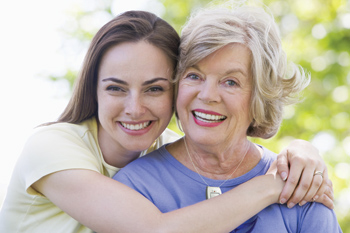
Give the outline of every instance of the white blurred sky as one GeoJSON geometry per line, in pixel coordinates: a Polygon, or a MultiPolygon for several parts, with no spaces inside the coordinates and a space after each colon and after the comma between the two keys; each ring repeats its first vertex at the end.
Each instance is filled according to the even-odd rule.
{"type": "MultiPolygon", "coordinates": [[[[33,128],[42,123],[55,120],[63,110],[68,101],[69,95],[67,83],[63,82],[53,82],[48,79],[47,75],[61,72],[73,58],[66,57],[68,53],[63,54],[62,50],[63,38],[61,29],[69,17],[67,12],[78,6],[87,9],[95,8],[97,0],[12,0],[0,0],[0,105],[1,109],[0,120],[1,128],[0,143],[0,202],[11,176],[12,170],[27,138],[31,133],[33,128]]],[[[143,9],[152,11],[157,14],[162,10],[157,0],[114,0],[114,14],[131,9],[143,9]]],[[[80,66],[81,61],[74,61],[80,66]]]]}

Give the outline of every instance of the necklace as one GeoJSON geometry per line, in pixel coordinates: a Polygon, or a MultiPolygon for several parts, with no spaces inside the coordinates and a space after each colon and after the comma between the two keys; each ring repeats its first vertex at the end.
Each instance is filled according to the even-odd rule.
{"type": "Polygon", "coordinates": [[[218,187],[209,186],[209,185],[203,178],[200,174],[196,166],[195,166],[188,149],[186,141],[184,136],[184,142],[186,150],[192,164],[196,171],[196,172],[198,175],[207,186],[206,189],[206,199],[209,199],[217,196],[221,194],[222,194],[221,189],[220,187],[224,184],[225,184],[228,179],[234,174],[239,167],[243,161],[249,149],[249,144],[244,155],[237,167],[234,170],[227,178],[227,179],[222,182],[218,187]]]}

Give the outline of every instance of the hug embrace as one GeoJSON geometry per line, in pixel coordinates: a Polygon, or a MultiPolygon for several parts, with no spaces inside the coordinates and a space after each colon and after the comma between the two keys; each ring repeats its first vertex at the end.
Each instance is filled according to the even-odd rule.
{"type": "Polygon", "coordinates": [[[182,32],[181,39],[170,25],[152,13],[141,11],[129,11],[117,16],[101,28],[93,38],[69,103],[57,121],[39,126],[28,140],[15,168],[0,216],[0,232],[220,232],[341,232],[333,210],[333,192],[325,164],[312,144],[296,139],[278,155],[259,145],[250,142],[247,137],[270,138],[276,133],[281,123],[283,106],[292,103],[295,96],[307,86],[309,79],[302,69],[292,63],[288,66],[274,18],[259,7],[242,6],[234,9],[204,9],[189,19],[182,32]],[[174,112],[185,135],[181,137],[166,128],[174,112]]]}

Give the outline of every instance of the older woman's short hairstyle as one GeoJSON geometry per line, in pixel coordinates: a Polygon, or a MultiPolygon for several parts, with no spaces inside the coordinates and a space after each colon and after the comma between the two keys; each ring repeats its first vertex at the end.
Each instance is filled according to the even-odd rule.
{"type": "Polygon", "coordinates": [[[190,18],[182,30],[177,77],[178,81],[184,74],[186,69],[196,64],[204,58],[228,44],[233,43],[238,43],[243,44],[250,49],[252,57],[251,67],[253,82],[253,87],[250,112],[251,118],[253,119],[247,131],[247,136],[266,138],[272,137],[277,132],[282,120],[283,105],[294,103],[296,99],[296,95],[308,85],[309,81],[309,77],[305,74],[301,68],[291,63],[287,73],[287,65],[286,56],[282,48],[278,29],[273,17],[260,7],[246,6],[242,6],[234,9],[219,8],[213,9],[208,9],[197,12],[190,18]]]}
{"type": "Polygon", "coordinates": [[[66,108],[57,121],[60,122],[79,123],[87,119],[97,115],[97,79],[99,66],[102,58],[106,51],[113,46],[126,42],[132,42],[145,41],[162,50],[169,58],[172,63],[175,75],[178,56],[178,48],[180,39],[176,31],[166,22],[152,13],[141,11],[128,11],[116,17],[102,27],[94,37],[87,52],[80,75],[76,81],[72,96],[66,108]]]}

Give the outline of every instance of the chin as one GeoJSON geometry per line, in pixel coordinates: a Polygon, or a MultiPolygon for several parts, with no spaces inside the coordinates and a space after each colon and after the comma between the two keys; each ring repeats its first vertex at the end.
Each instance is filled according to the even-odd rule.
{"type": "Polygon", "coordinates": [[[151,146],[154,141],[146,142],[142,141],[144,142],[137,141],[137,142],[130,145],[126,147],[128,150],[133,151],[142,151],[146,150],[151,146]]]}

